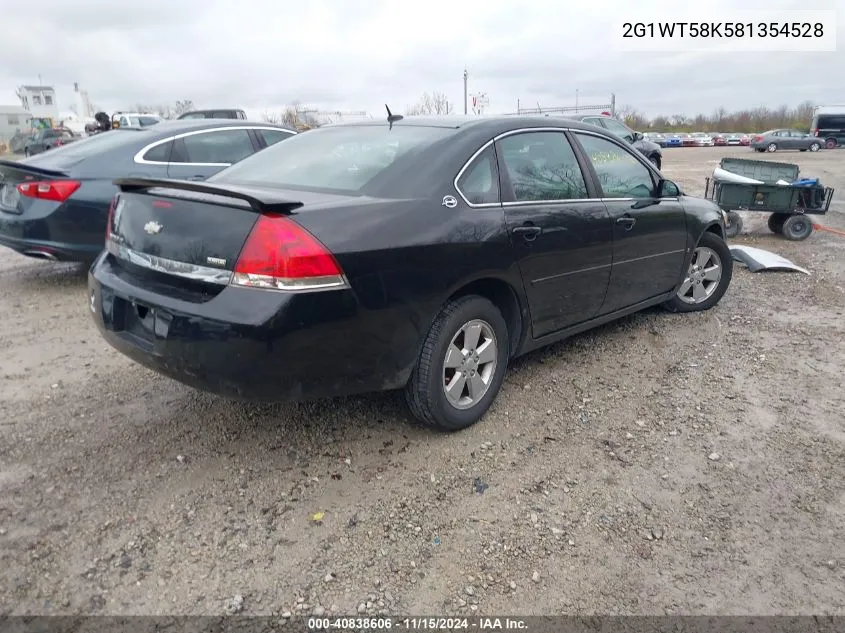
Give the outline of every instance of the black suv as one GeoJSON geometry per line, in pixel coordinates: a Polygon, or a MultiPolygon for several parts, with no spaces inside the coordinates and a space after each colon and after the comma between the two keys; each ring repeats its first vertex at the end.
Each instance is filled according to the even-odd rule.
{"type": "Polygon", "coordinates": [[[576,115],[568,115],[565,117],[601,127],[630,143],[653,163],[658,170],[662,165],[662,153],[660,145],[644,138],[642,134],[632,130],[616,119],[605,115],[587,114],[580,114],[576,115]]]}
{"type": "Polygon", "coordinates": [[[817,113],[814,115],[810,129],[810,134],[824,140],[824,144],[827,149],[832,149],[845,144],[845,112],[837,114],[831,113],[817,113]]]}

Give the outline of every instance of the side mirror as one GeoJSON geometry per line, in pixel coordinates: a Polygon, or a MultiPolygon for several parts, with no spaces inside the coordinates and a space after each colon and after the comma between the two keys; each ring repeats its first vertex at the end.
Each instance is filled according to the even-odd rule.
{"type": "Polygon", "coordinates": [[[663,198],[667,198],[678,197],[680,195],[680,188],[670,180],[660,179],[657,186],[658,197],[663,198]]]}
{"type": "Polygon", "coordinates": [[[633,132],[633,140],[634,142],[639,141],[644,139],[644,135],[642,133],[638,132],[633,132]]]}

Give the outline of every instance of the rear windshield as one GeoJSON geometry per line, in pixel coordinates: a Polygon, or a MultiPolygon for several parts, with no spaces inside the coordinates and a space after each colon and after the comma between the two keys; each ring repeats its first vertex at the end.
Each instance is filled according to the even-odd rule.
{"type": "Polygon", "coordinates": [[[393,167],[411,160],[440,140],[453,134],[455,129],[434,127],[410,126],[365,125],[320,128],[296,135],[249,157],[213,176],[210,180],[216,181],[305,190],[347,193],[363,193],[364,188],[377,176],[384,175],[393,167]]]}
{"type": "Polygon", "coordinates": [[[49,162],[49,158],[55,156],[85,158],[100,152],[135,142],[140,138],[137,134],[144,134],[143,130],[133,129],[118,129],[105,132],[81,139],[71,144],[60,146],[32,159],[38,158],[45,162],[49,162]]]}

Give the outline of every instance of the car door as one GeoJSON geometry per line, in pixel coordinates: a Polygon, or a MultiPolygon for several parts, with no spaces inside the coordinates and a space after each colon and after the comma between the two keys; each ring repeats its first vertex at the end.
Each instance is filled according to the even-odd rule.
{"type": "Polygon", "coordinates": [[[599,200],[563,130],[542,128],[505,135],[497,140],[495,146],[502,189],[502,204],[515,258],[519,266],[531,316],[533,337],[537,338],[597,316],[609,282],[612,259],[612,231],[607,207],[599,200]]]}
{"type": "Polygon", "coordinates": [[[687,245],[686,219],[683,207],[677,197],[658,198],[656,191],[659,177],[634,150],[621,141],[616,141],[585,131],[572,132],[586,158],[609,214],[613,233],[613,251],[611,275],[606,296],[600,312],[606,314],[632,306],[672,290],[677,284],[682,273],[687,245]]]}
{"type": "Polygon", "coordinates": [[[248,128],[219,128],[192,132],[180,135],[174,141],[168,166],[168,177],[172,178],[192,180],[203,180],[236,162],[254,153],[260,149],[249,133],[248,128]]]}
{"type": "Polygon", "coordinates": [[[793,134],[791,130],[780,130],[779,135],[780,139],[778,143],[780,149],[798,149],[798,140],[793,134]]]}

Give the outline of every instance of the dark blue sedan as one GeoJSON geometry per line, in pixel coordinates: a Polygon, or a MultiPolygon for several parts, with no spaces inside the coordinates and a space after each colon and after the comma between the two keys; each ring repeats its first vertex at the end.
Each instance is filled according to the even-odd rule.
{"type": "Polygon", "coordinates": [[[661,146],[665,148],[678,147],[682,147],[683,143],[680,137],[674,134],[670,134],[665,136],[661,142],[661,146]]]}
{"type": "Polygon", "coordinates": [[[121,177],[140,177],[203,180],[234,163],[292,135],[295,131],[278,125],[237,120],[206,120],[165,121],[153,127],[119,129],[98,134],[21,161],[0,160],[0,244],[27,256],[51,260],[91,262],[103,250],[109,206],[117,190],[112,181],[121,177]]]}

